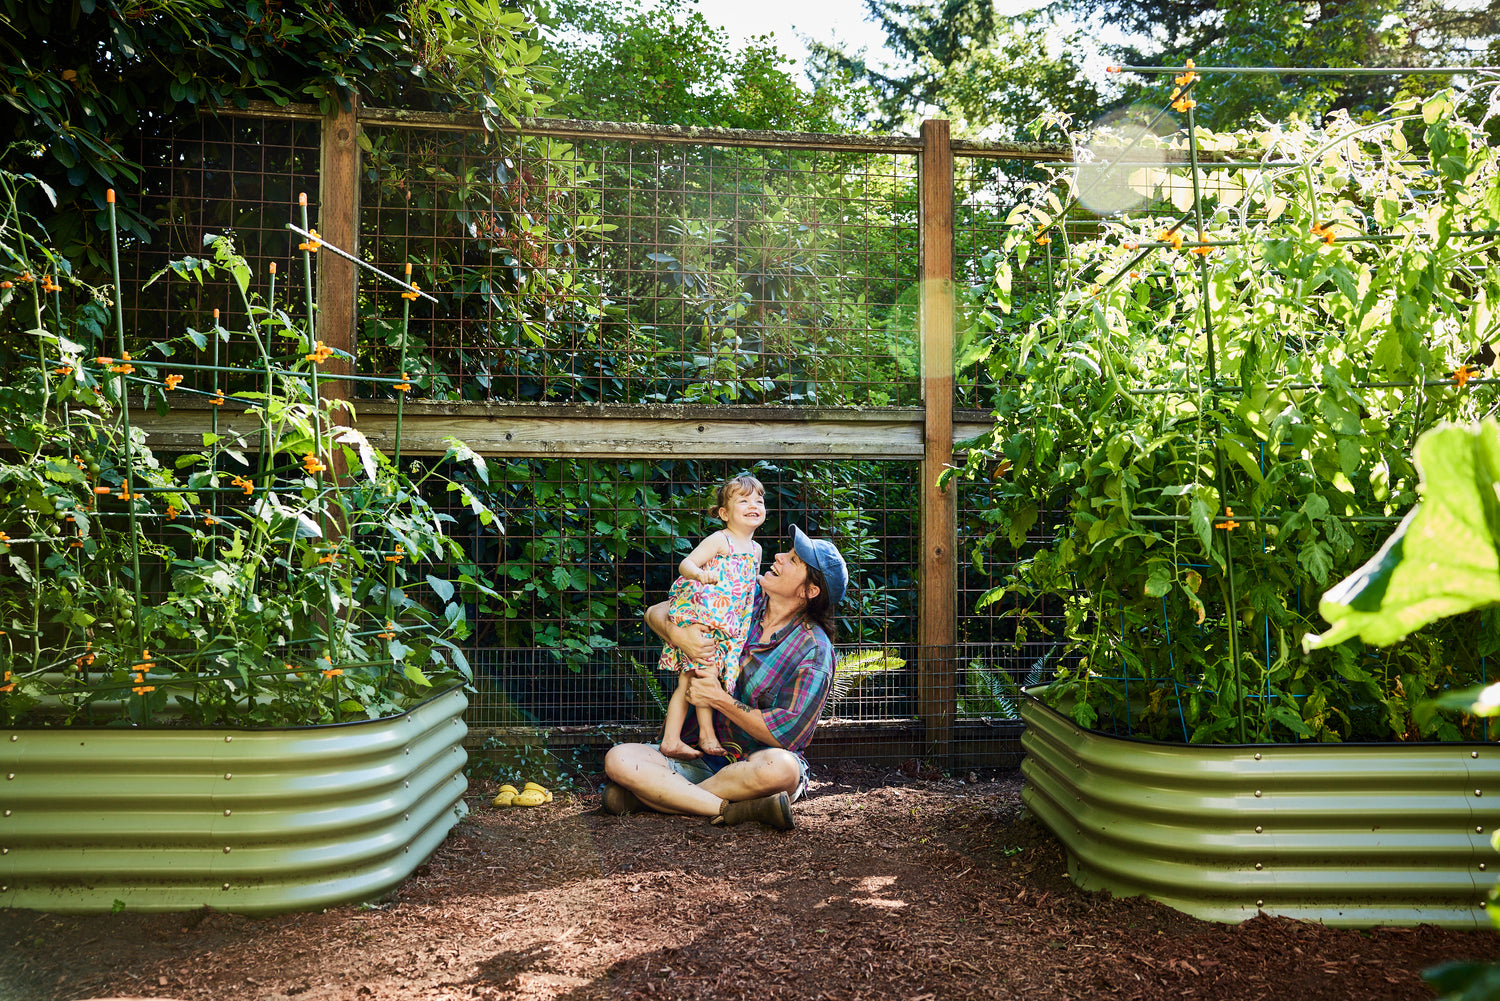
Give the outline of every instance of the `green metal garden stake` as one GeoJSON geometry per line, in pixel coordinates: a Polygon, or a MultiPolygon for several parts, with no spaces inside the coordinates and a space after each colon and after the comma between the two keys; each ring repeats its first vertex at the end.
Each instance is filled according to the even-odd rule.
{"type": "MultiPolygon", "coordinates": [[[[41,367],[43,394],[41,410],[44,415],[49,409],[52,392],[50,376],[49,361],[47,354],[45,338],[39,336],[37,342],[39,363],[41,367]]],[[[45,309],[44,300],[40,302],[33,300],[38,317],[38,327],[41,327],[45,309]]],[[[48,275],[44,280],[44,286],[43,297],[51,284],[51,279],[48,275]]],[[[59,332],[61,330],[60,315],[57,315],[59,332]]],[[[60,314],[60,308],[54,312],[60,314]]]]}
{"type": "MultiPolygon", "coordinates": [[[[255,329],[256,325],[252,314],[251,329],[265,365],[266,380],[264,389],[265,407],[260,436],[261,447],[260,454],[260,476],[263,487],[269,487],[271,483],[270,460],[269,456],[271,443],[270,420],[269,407],[274,388],[274,380],[270,353],[264,341],[255,329]]],[[[274,308],[274,300],[277,269],[277,265],[274,261],[269,264],[269,283],[266,310],[268,316],[272,315],[274,308]]]]}
{"type": "Polygon", "coordinates": [[[399,465],[402,436],[402,425],[405,397],[410,388],[406,367],[407,361],[407,345],[411,303],[418,293],[418,287],[411,283],[412,265],[409,261],[405,267],[405,275],[408,291],[402,292],[403,308],[398,369],[401,373],[401,382],[396,385],[398,392],[397,402],[396,437],[393,448],[393,464],[399,465]]]}
{"type": "MultiPolygon", "coordinates": [[[[1228,641],[1231,671],[1234,679],[1240,743],[1246,743],[1244,689],[1239,659],[1237,631],[1238,617],[1234,570],[1233,549],[1229,534],[1233,522],[1225,521],[1224,546],[1228,641]]],[[[1209,271],[1206,253],[1197,253],[1206,342],[1210,401],[1217,409],[1218,387],[1213,322],[1209,286],[1209,271]]],[[[1189,143],[1189,163],[1194,195],[1193,207],[1198,239],[1203,240],[1204,232],[1198,164],[1198,149],[1194,116],[1195,101],[1184,101],[1189,143]]],[[[1220,504],[1228,511],[1228,487],[1223,448],[1217,437],[1214,446],[1216,475],[1220,504]]],[[[1189,86],[1196,81],[1188,79],[1189,86]]]]}
{"type": "MultiPolygon", "coordinates": [[[[316,338],[317,322],[312,277],[312,257],[321,244],[309,224],[306,192],[299,194],[300,220],[303,228],[312,235],[298,246],[303,251],[304,283],[308,328],[309,356],[311,363],[310,392],[317,466],[321,466],[322,423],[319,390],[319,362],[321,343],[316,338]]],[[[313,469],[312,474],[317,480],[319,499],[319,526],[325,546],[329,546],[327,569],[324,576],[324,588],[328,661],[332,669],[336,616],[332,594],[334,569],[337,552],[330,544],[326,505],[322,497],[323,486],[322,469],[313,469]]],[[[335,717],[341,722],[341,710],[335,697],[335,717]]]]}
{"type": "MultiPolygon", "coordinates": [[[[393,465],[399,469],[405,398],[410,389],[410,381],[406,371],[408,335],[411,303],[420,291],[411,281],[413,266],[408,261],[405,266],[405,277],[408,290],[402,293],[403,308],[398,369],[401,373],[401,382],[396,385],[397,392],[396,435],[393,450],[393,465]]],[[[392,621],[391,608],[391,597],[394,586],[396,562],[387,561],[388,578],[385,599],[386,621],[392,621]]],[[[390,639],[386,640],[389,650],[390,639]]]]}
{"type": "Polygon", "coordinates": [[[142,615],[143,603],[141,587],[139,557],[139,530],[133,489],[133,447],[125,373],[127,357],[125,350],[123,308],[122,300],[123,290],[119,262],[115,192],[112,188],[107,191],[107,197],[111,242],[111,256],[117,340],[117,352],[120,360],[118,388],[124,431],[124,492],[129,520],[137,647],[144,651],[144,636],[142,615]]]}
{"type": "MultiPolygon", "coordinates": [[[[219,408],[224,397],[223,390],[220,384],[220,377],[223,371],[220,358],[220,339],[222,331],[219,308],[214,308],[213,313],[213,328],[211,361],[214,383],[215,395],[211,412],[211,428],[213,443],[209,467],[216,487],[218,482],[218,464],[221,448],[219,430],[219,408]]],[[[211,538],[217,539],[217,530],[219,510],[219,499],[217,490],[210,496],[210,511],[214,517],[211,526],[211,538]]]]}

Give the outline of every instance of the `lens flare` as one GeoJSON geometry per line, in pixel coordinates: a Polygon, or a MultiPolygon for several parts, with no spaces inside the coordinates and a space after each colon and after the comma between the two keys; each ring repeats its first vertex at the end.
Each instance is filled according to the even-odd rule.
{"type": "Polygon", "coordinates": [[[1161,167],[1167,158],[1164,139],[1158,134],[1146,128],[1146,109],[1129,108],[1100,120],[1091,131],[1088,143],[1077,151],[1074,183],[1080,203],[1097,215],[1117,215],[1138,207],[1151,198],[1161,176],[1161,167]]]}

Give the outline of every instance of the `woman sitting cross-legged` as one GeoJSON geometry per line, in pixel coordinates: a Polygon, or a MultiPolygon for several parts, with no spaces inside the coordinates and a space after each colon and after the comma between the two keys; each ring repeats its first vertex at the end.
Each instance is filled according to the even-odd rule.
{"type": "MultiPolygon", "coordinates": [[[[776,555],[770,568],[757,578],[758,590],[733,692],[725,690],[715,676],[688,677],[688,703],[713,709],[715,730],[726,755],[705,756],[694,747],[683,747],[670,759],[652,744],[618,744],[606,754],[603,809],[624,815],[642,809],[712,818],[714,823],[733,824],[754,820],[785,831],[794,827],[790,805],[805,793],[809,768],[801,752],[809,744],[830,689],[834,671],[835,610],[845,591],[848,575],[844,559],[831,541],[810,539],[794,526],[792,548],[776,555]]],[[[673,626],[664,601],[649,608],[645,620],[653,631],[697,662],[708,659],[713,649],[701,626],[673,626]]]]}

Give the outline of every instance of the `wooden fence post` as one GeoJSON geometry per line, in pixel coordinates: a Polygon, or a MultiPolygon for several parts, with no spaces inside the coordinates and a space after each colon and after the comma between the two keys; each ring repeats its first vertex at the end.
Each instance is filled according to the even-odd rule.
{"type": "MultiPolygon", "coordinates": [[[[350,93],[348,107],[339,106],[322,120],[317,227],[323,240],[357,256],[360,171],[356,94],[350,93]]],[[[318,254],[316,278],[317,335],[327,346],[353,355],[356,347],[356,310],[357,278],[355,265],[331,253],[318,254]]],[[[343,381],[320,383],[320,392],[325,398],[348,400],[350,383],[343,381]]],[[[354,371],[350,362],[336,357],[325,366],[327,372],[348,375],[354,371]]]]}
{"type": "Polygon", "coordinates": [[[920,330],[923,366],[924,456],[921,465],[920,521],[918,699],[928,752],[937,764],[948,764],[952,754],[953,723],[956,712],[955,667],[956,619],[956,489],[939,490],[937,479],[952,460],[954,377],[954,274],[953,211],[954,172],[948,120],[926,120],[921,127],[919,226],[920,240],[920,330]]]}

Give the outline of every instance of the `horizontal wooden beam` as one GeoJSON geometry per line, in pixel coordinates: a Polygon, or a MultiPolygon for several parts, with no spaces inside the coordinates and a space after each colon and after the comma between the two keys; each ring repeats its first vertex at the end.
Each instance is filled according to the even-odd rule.
{"type": "MultiPolygon", "coordinates": [[[[835,134],[608,122],[547,118],[522,118],[517,128],[507,128],[506,132],[580,140],[592,139],[718,146],[792,148],[825,151],[906,154],[916,155],[922,148],[922,140],[916,136],[835,134]]],[[[479,113],[431,112],[361,106],[357,112],[360,125],[446,131],[481,132],[485,126],[479,113]]],[[[1051,143],[959,139],[951,141],[951,150],[958,156],[1029,161],[1064,161],[1073,159],[1071,146],[1051,143]]],[[[315,121],[324,118],[319,106],[312,104],[277,105],[268,101],[249,101],[245,108],[218,108],[204,111],[215,116],[238,116],[315,121]]]]}
{"type": "MultiPolygon", "coordinates": [[[[919,408],[884,408],[865,410],[826,410],[762,407],[422,404],[409,405],[402,416],[402,455],[442,455],[447,449],[446,439],[452,436],[485,456],[522,458],[568,456],[583,458],[842,458],[917,460],[923,456],[923,411],[919,408]]],[[[146,432],[150,447],[166,451],[195,451],[203,447],[202,435],[211,428],[210,410],[182,408],[163,416],[147,411],[132,412],[132,423],[146,432]]],[[[382,451],[390,453],[396,445],[396,407],[390,403],[356,402],[354,426],[382,451]]],[[[243,412],[226,410],[219,415],[220,433],[242,436],[247,447],[254,448],[261,426],[243,412]]],[[[965,412],[954,422],[953,437],[957,443],[983,432],[990,424],[981,412],[965,412]]]]}

